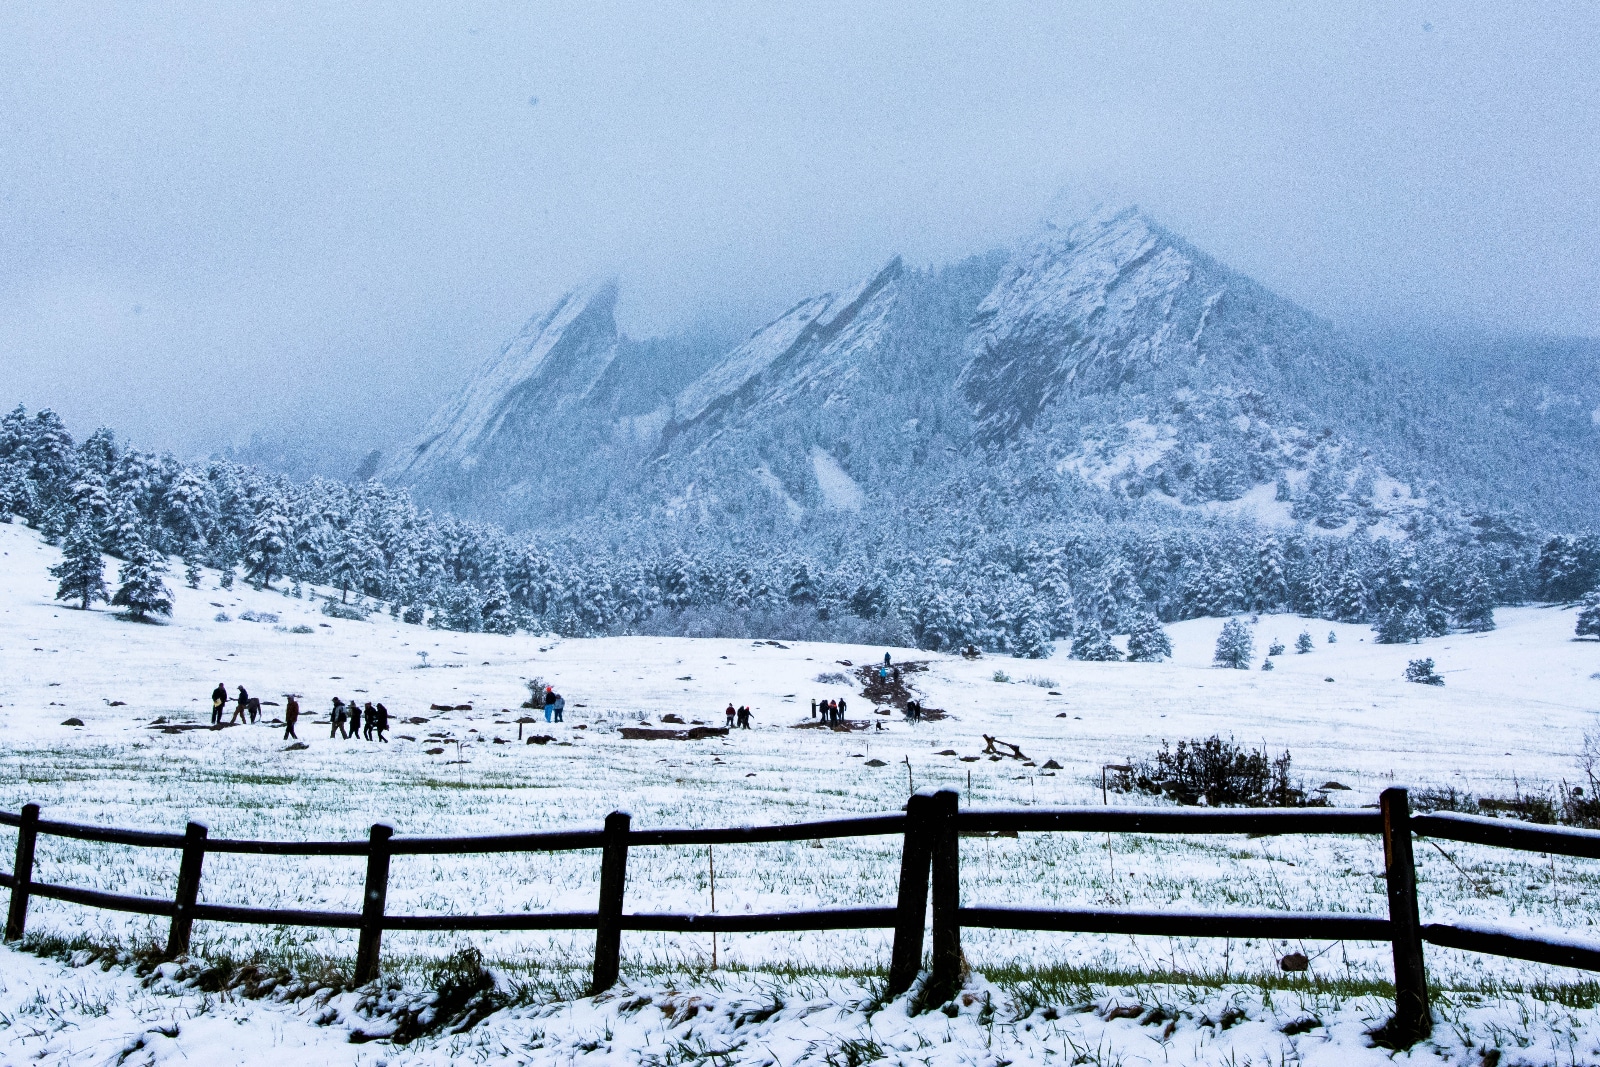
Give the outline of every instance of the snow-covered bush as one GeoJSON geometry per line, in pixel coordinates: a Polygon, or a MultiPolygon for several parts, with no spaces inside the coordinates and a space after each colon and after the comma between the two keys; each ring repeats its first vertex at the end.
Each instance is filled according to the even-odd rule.
{"type": "Polygon", "coordinates": [[[1109,787],[1121,792],[1137,792],[1164,796],[1184,805],[1294,807],[1326,806],[1325,797],[1309,796],[1303,784],[1292,777],[1290,752],[1272,758],[1265,749],[1250,749],[1214,734],[1211,738],[1180,742],[1172,749],[1165,740],[1153,760],[1129,761],[1108,780],[1109,787]]]}
{"type": "Polygon", "coordinates": [[[1230,618],[1224,625],[1215,646],[1213,664],[1222,667],[1244,670],[1249,669],[1254,647],[1253,638],[1247,626],[1237,618],[1230,618]]]}
{"type": "Polygon", "coordinates": [[[1286,651],[1284,644],[1280,641],[1274,638],[1270,644],[1267,653],[1267,657],[1273,657],[1281,655],[1286,651]]]}
{"type": "Polygon", "coordinates": [[[1314,640],[1311,636],[1308,631],[1302,631],[1296,640],[1295,646],[1297,654],[1305,654],[1311,652],[1314,647],[1314,640]]]}
{"type": "Polygon", "coordinates": [[[1445,680],[1435,672],[1435,661],[1431,658],[1427,658],[1410,660],[1405,671],[1405,681],[1428,685],[1441,686],[1445,684],[1445,680]]]}

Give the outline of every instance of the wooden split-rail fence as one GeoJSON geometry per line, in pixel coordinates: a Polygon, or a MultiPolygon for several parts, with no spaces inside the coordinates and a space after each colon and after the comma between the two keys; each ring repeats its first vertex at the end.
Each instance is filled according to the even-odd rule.
{"type": "Polygon", "coordinates": [[[691,933],[893,929],[888,994],[909,991],[922,971],[931,900],[931,963],[923,989],[924,1002],[938,1004],[955,993],[963,977],[961,929],[978,928],[1190,937],[1389,941],[1393,951],[1395,1006],[1387,1037],[1407,1045],[1432,1029],[1423,948],[1425,944],[1600,971],[1600,943],[1541,937],[1474,924],[1421,923],[1412,847],[1413,834],[1538,853],[1600,859],[1600,833],[1448,813],[1411,815],[1405,788],[1384,790],[1378,809],[1181,809],[1089,807],[961,810],[952,789],[913,794],[903,812],[788,825],[707,829],[634,829],[626,811],[607,815],[603,829],[468,837],[397,837],[388,823],[374,824],[365,842],[288,842],[209,838],[206,825],[191,821],[182,835],[42,820],[36,803],[0,816],[0,824],[18,828],[14,868],[0,882],[11,890],[5,940],[22,938],[31,896],[115,911],[170,917],[166,952],[171,958],[187,954],[195,920],[359,930],[355,980],[362,985],[378,976],[383,931],[595,930],[592,991],[608,990],[619,978],[623,931],[691,933]],[[1000,833],[1084,832],[1171,835],[1368,835],[1382,838],[1388,915],[1254,911],[1202,912],[1116,908],[1054,909],[961,904],[959,884],[961,835],[1000,833]],[[624,905],[629,851],[640,847],[795,841],[901,835],[901,869],[895,905],[752,914],[626,912],[624,905]],[[391,858],[406,855],[553,852],[599,849],[602,869],[596,911],[478,915],[395,915],[385,910],[391,858]],[[365,891],[360,912],[257,908],[199,901],[203,862],[208,853],[290,856],[352,856],[366,859],[365,891]],[[38,882],[32,876],[39,835],[180,852],[176,893],[169,901],[38,882]]]}

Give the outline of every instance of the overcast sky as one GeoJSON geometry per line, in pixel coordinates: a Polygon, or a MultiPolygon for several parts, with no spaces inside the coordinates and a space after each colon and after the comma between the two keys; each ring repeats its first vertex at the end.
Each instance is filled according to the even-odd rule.
{"type": "Polygon", "coordinates": [[[1276,4],[1194,5],[909,3],[681,4],[155,4],[12,2],[0,7],[0,402],[57,407],[79,433],[108,422],[147,446],[201,452],[265,427],[314,433],[336,417],[356,442],[410,431],[526,318],[573,284],[604,273],[621,277],[623,326],[641,336],[715,313],[748,325],[815,291],[847,285],[897,253],[923,265],[1016,240],[1062,188],[1078,199],[1132,200],[1219,257],[1335,321],[1600,335],[1600,4],[1276,4]]]}

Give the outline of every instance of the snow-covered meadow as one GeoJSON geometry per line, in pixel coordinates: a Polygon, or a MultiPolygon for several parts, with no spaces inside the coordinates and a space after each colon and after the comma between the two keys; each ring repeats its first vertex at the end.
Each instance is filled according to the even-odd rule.
{"type": "MultiPolygon", "coordinates": [[[[1174,660],[1163,665],[957,658],[892,648],[893,658],[928,662],[913,684],[948,719],[916,725],[874,711],[850,686],[817,678],[882,658],[885,648],[641,637],[581,641],[440,632],[374,615],[366,622],[339,620],[277,590],[180,586],[169,625],[139,625],[54,602],[47,568],[60,554],[21,525],[0,525],[0,807],[39,801],[47,817],[162,830],[201,818],[216,836],[354,840],[382,818],[403,834],[458,834],[594,826],[613,808],[631,809],[636,826],[768,823],[899,809],[911,786],[954,785],[969,804],[1101,803],[1100,769],[1174,740],[1218,734],[1293,752],[1295,772],[1313,786],[1336,780],[1335,804],[1364,805],[1394,781],[1503,795],[1576,778],[1576,754],[1600,704],[1600,643],[1571,641],[1573,612],[1541,607],[1500,610],[1497,631],[1377,647],[1366,628],[1266,615],[1254,624],[1258,659],[1274,638],[1290,647],[1273,672],[1214,670],[1210,656],[1222,619],[1173,625],[1174,660]],[[218,680],[271,701],[302,694],[301,750],[268,725],[167,733],[149,724],[205,723],[218,680]],[[755,729],[697,742],[623,740],[616,728],[670,714],[719,725],[729,701],[755,709],[755,729]],[[332,696],[384,701],[395,718],[390,744],[328,739],[327,709],[332,696]],[[516,742],[526,677],[550,680],[568,699],[565,724],[525,728],[557,739],[542,746],[516,742]],[[849,716],[875,728],[846,734],[806,728],[811,697],[851,697],[849,716]],[[1448,682],[1437,689],[1403,682],[1406,660],[1431,655],[1448,682]],[[979,758],[985,733],[1019,745],[1034,764],[979,758]],[[1302,628],[1316,639],[1311,654],[1292,651],[1302,628]]],[[[1381,857],[1375,840],[1041,836],[963,841],[963,901],[1000,904],[1129,904],[1382,912],[1381,857]]],[[[961,1019],[910,1020],[853,1007],[888,956],[889,931],[721,936],[714,977],[709,936],[625,934],[623,972],[642,987],[695,974],[698,994],[723,1003],[782,987],[790,1003],[829,1003],[838,1024],[795,1019],[841,1041],[894,1017],[894,1032],[867,1036],[885,1049],[951,1032],[950,1054],[906,1053],[917,1062],[1075,1054],[1040,1026],[997,1040],[980,998],[961,1019]]],[[[1575,932],[1595,925],[1593,863],[1418,842],[1424,920],[1472,917],[1575,932]]],[[[720,847],[715,855],[718,912],[890,903],[898,874],[897,839],[720,847]]],[[[398,858],[387,905],[394,913],[593,909],[598,888],[597,854],[398,858]]],[[[967,931],[963,946],[976,972],[1074,965],[1096,972],[1228,978],[1272,974],[1288,945],[967,931]]],[[[201,891],[205,901],[357,910],[363,873],[359,861],[209,856],[201,891]]],[[[1163,1027],[1072,1013],[1073,1041],[1149,1059],[1262,1054],[1289,1039],[1274,1027],[1207,1032],[1204,1055],[1175,1042],[1224,996],[1254,1000],[1257,1020],[1296,1011],[1250,987],[1185,986],[1152,996],[1199,997],[1209,1005],[1143,1052],[1114,1035],[1124,1030],[1145,1043],[1163,1027]]],[[[413,969],[470,941],[507,975],[582,975],[593,935],[514,934],[387,934],[385,960],[413,969]]],[[[118,892],[169,896],[177,874],[174,854],[42,838],[36,878],[118,892]]],[[[629,909],[709,910],[708,850],[656,848],[630,856],[629,909]]],[[[674,1012],[580,1003],[536,1024],[554,1048],[574,1049],[592,1028],[620,1062],[639,1062],[644,1031],[665,1034],[674,1012]]],[[[1430,975],[1465,996],[1582,979],[1578,973],[1430,948],[1430,975]]],[[[349,934],[200,924],[196,953],[353,955],[349,934]]],[[[161,931],[160,923],[35,899],[29,929],[130,944],[161,931]]],[[[1388,973],[1387,945],[1306,944],[1313,979],[1370,983],[1388,973]]],[[[55,963],[7,956],[7,988],[116,982],[55,963]]],[[[1308,1049],[1383,1005],[1355,995],[1318,1008],[1330,1027],[1297,1039],[1308,1049]]],[[[1538,1040],[1550,1038],[1546,999],[1518,1012],[1489,997],[1538,1040]]],[[[532,1015],[479,1029],[531,1048],[532,1015]]],[[[300,1019],[303,1007],[282,1003],[251,1019],[300,1019]]],[[[777,1014],[768,1042],[795,1041],[777,1014]]],[[[1569,1026],[1591,1034],[1594,1013],[1584,1008],[1569,1026]]],[[[770,1061],[793,1063],[800,1052],[785,1045],[770,1061]]],[[[362,1063],[396,1055],[365,1048],[362,1063]]]]}

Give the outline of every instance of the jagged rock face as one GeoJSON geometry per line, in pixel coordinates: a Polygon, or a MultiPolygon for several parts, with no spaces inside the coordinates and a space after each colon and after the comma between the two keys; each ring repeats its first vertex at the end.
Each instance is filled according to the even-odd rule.
{"type": "Polygon", "coordinates": [[[548,313],[529,321],[522,330],[479,370],[454,400],[436,413],[415,444],[404,452],[384,471],[384,478],[423,484],[473,471],[486,457],[507,450],[519,451],[551,429],[557,416],[581,406],[597,392],[617,358],[619,337],[614,317],[617,287],[611,283],[567,293],[548,313]]]}
{"type": "Polygon", "coordinates": [[[1184,389],[1257,389],[1286,400],[1320,392],[1318,385],[1336,376],[1344,387],[1368,381],[1371,370],[1354,351],[1341,347],[1327,324],[1226,268],[1132,209],[1063,228],[1051,227],[1018,253],[976,313],[968,343],[969,360],[960,381],[986,439],[1009,438],[1059,408],[1071,413],[1083,396],[1117,393],[1167,398],[1184,389]]]}
{"type": "MultiPolygon", "coordinates": [[[[1471,435],[1486,417],[1500,420],[1520,456],[1550,447],[1497,414],[1487,416],[1463,383],[1444,398],[1418,378],[1379,364],[1326,323],[1204,254],[1132,209],[1064,226],[1048,226],[1007,258],[992,255],[929,271],[909,268],[897,258],[854,290],[805,299],[737,345],[668,337],[638,343],[619,334],[613,314],[618,292],[611,283],[573,292],[522,330],[382,473],[435,502],[519,525],[579,523],[591,514],[727,524],[802,521],[833,511],[861,512],[980,490],[1008,499],[1075,500],[1081,490],[1208,508],[1237,501],[1244,513],[1337,526],[1356,514],[1375,522],[1418,504],[1412,488],[1441,473],[1507,497],[1517,487],[1450,464],[1460,448],[1419,443],[1426,437],[1471,435]],[[1299,491],[1315,465],[1317,493],[1299,491]]],[[[1600,457],[1587,455],[1582,417],[1596,399],[1580,389],[1558,445],[1600,485],[1600,457]]],[[[1517,483],[1538,485],[1536,457],[1517,468],[1517,483]]]]}

